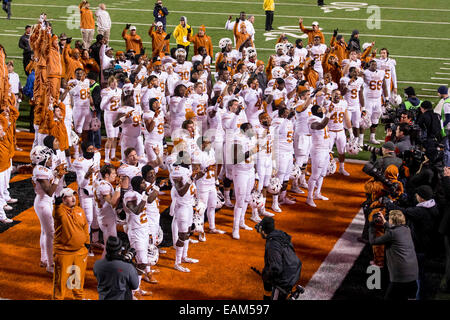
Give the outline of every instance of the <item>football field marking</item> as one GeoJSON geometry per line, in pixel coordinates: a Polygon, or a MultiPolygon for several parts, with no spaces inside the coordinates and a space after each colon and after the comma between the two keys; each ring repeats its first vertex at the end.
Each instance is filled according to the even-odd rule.
{"type": "Polygon", "coordinates": [[[450,81],[450,78],[446,78],[436,77],[431,77],[431,79],[436,80],[446,80],[450,81]]]}
{"type": "MultiPolygon", "coordinates": [[[[303,16],[303,18],[312,19],[334,20],[355,21],[362,21],[366,22],[368,19],[358,18],[339,17],[307,16],[303,16]]],[[[214,15],[224,15],[222,16],[236,15],[236,13],[216,12],[209,12],[187,11],[170,11],[171,13],[192,14],[199,15],[197,14],[214,15]]],[[[137,12],[153,12],[153,9],[146,9],[142,8],[138,9],[130,8],[110,8],[110,10],[128,11],[137,12]]],[[[60,8],[67,8],[67,6],[44,4],[16,4],[14,5],[23,6],[45,7],[60,8]]],[[[450,22],[438,21],[427,21],[415,20],[414,23],[423,24],[448,25],[450,25],[450,22]]],[[[380,19],[381,22],[402,23],[406,23],[411,24],[411,20],[398,20],[380,19]]],[[[281,15],[277,15],[278,18],[296,19],[298,20],[299,16],[281,15]]],[[[265,14],[252,14],[253,16],[258,17],[265,17],[265,14]]]]}
{"type": "MultiPolygon", "coordinates": [[[[257,5],[262,7],[260,2],[251,2],[249,1],[245,2],[239,1],[205,0],[180,0],[178,1],[189,2],[197,2],[220,3],[225,3],[246,4],[257,5]]],[[[450,9],[445,9],[423,8],[413,8],[395,7],[377,6],[382,9],[393,10],[406,10],[429,11],[435,11],[439,12],[444,11],[450,11],[450,9]]],[[[298,6],[313,7],[317,7],[317,5],[301,3],[280,3],[276,2],[276,6],[298,6]]],[[[364,9],[366,7],[360,7],[364,9]]],[[[340,3],[344,3],[346,2],[342,2],[340,3]]]]}
{"type": "Polygon", "coordinates": [[[333,298],[334,294],[341,285],[348,273],[350,271],[365,245],[357,240],[363,230],[365,219],[362,208],[354,218],[342,236],[338,240],[333,248],[309,281],[305,287],[305,293],[300,296],[301,300],[329,300],[333,298]]]}

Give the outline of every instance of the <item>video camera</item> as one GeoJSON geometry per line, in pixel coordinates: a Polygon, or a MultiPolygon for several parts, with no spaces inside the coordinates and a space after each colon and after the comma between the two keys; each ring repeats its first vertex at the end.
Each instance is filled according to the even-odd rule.
{"type": "Polygon", "coordinates": [[[382,184],[388,188],[386,190],[390,196],[397,196],[397,193],[399,185],[388,180],[379,169],[374,166],[371,162],[367,162],[364,166],[362,170],[363,172],[372,177],[377,181],[384,183],[382,184]]]}

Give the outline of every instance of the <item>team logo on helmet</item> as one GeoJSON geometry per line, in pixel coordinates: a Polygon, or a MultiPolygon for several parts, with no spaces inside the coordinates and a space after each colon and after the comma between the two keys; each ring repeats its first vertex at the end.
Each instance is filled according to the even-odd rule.
{"type": "Polygon", "coordinates": [[[282,185],[278,177],[273,177],[269,180],[269,184],[267,188],[268,192],[272,194],[278,194],[280,191],[282,187],[282,185]]]}
{"type": "Polygon", "coordinates": [[[273,79],[282,78],[283,78],[285,74],[285,70],[281,67],[274,67],[271,72],[272,76],[273,79]]]}
{"type": "Polygon", "coordinates": [[[346,145],[346,150],[349,154],[354,155],[358,154],[359,153],[359,149],[357,137],[353,139],[348,141],[346,145]]]}
{"type": "Polygon", "coordinates": [[[336,161],[331,153],[330,154],[330,160],[327,169],[327,175],[331,175],[335,173],[337,168],[336,161]]]}
{"type": "Polygon", "coordinates": [[[250,206],[255,209],[260,209],[264,207],[264,198],[261,192],[254,190],[253,192],[252,190],[251,197],[250,206]]]}
{"type": "Polygon", "coordinates": [[[298,164],[294,164],[292,170],[290,177],[290,178],[296,180],[294,179],[298,179],[301,175],[302,173],[301,168],[298,164]]]}
{"type": "Polygon", "coordinates": [[[148,251],[148,261],[151,266],[152,266],[156,265],[159,259],[159,251],[157,247],[153,244],[149,244],[148,251]]]}
{"type": "Polygon", "coordinates": [[[175,56],[182,56],[186,57],[186,50],[182,48],[178,48],[175,52],[175,56]]]}
{"type": "Polygon", "coordinates": [[[219,44],[219,48],[223,49],[224,47],[225,49],[228,44],[232,44],[232,43],[231,39],[227,38],[222,38],[221,40],[220,38],[219,44]]]}

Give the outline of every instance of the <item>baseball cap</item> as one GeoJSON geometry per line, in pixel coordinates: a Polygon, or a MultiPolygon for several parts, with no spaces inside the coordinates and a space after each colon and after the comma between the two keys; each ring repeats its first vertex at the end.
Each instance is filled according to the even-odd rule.
{"type": "Polygon", "coordinates": [[[60,194],[61,197],[72,196],[76,194],[76,191],[70,188],[66,188],[62,189],[62,190],[60,194]]]}
{"type": "Polygon", "coordinates": [[[404,89],[404,93],[409,96],[415,96],[415,92],[414,88],[410,86],[411,87],[408,87],[404,89]]]}
{"type": "Polygon", "coordinates": [[[384,148],[391,151],[395,151],[395,144],[394,146],[393,142],[389,141],[385,143],[381,146],[384,148]]]}
{"type": "Polygon", "coordinates": [[[274,230],[275,226],[275,222],[273,218],[271,217],[264,217],[260,223],[261,229],[267,234],[268,234],[274,230]]]}
{"type": "Polygon", "coordinates": [[[156,27],[162,27],[163,25],[164,24],[160,21],[159,20],[156,24],[156,27]]]}
{"type": "Polygon", "coordinates": [[[59,37],[60,40],[67,40],[67,37],[65,33],[61,33],[59,37]]]}
{"type": "Polygon", "coordinates": [[[130,31],[135,30],[136,30],[136,27],[135,26],[131,26],[130,29],[130,31]]]}
{"type": "Polygon", "coordinates": [[[27,25],[26,24],[25,29],[30,28],[31,28],[31,25],[27,25]]]}
{"type": "Polygon", "coordinates": [[[109,236],[106,243],[106,251],[112,253],[119,251],[122,247],[122,243],[120,239],[120,238],[113,236],[109,236]]]}
{"type": "Polygon", "coordinates": [[[315,26],[319,26],[319,23],[316,21],[315,21],[311,23],[313,24],[311,25],[315,26]]]}
{"type": "Polygon", "coordinates": [[[438,91],[439,94],[448,94],[448,87],[444,86],[440,86],[437,91],[438,91]]]}

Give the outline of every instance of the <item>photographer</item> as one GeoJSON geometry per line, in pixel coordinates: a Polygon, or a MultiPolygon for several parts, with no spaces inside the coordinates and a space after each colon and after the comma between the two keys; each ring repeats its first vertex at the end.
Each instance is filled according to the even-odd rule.
{"type": "Polygon", "coordinates": [[[439,211],[435,201],[433,198],[433,191],[429,185],[422,185],[415,189],[415,196],[417,203],[417,205],[413,207],[403,208],[389,202],[386,205],[387,210],[400,210],[404,214],[408,226],[410,227],[418,262],[419,272],[419,282],[418,280],[419,289],[417,293],[417,300],[421,299],[425,297],[426,288],[424,284],[425,276],[425,272],[424,267],[429,253],[432,252],[433,246],[432,239],[434,239],[437,232],[437,225],[439,217],[439,211]]]}
{"type": "MultiPolygon", "coordinates": [[[[262,277],[264,284],[264,289],[271,292],[270,300],[285,300],[300,277],[302,264],[296,254],[291,240],[291,236],[280,230],[276,230],[274,219],[270,217],[264,217],[260,223],[255,226],[255,229],[261,234],[262,238],[266,240],[264,261],[265,265],[262,273],[262,277]]],[[[269,299],[269,296],[264,296],[264,300],[269,299]]]]}
{"type": "Polygon", "coordinates": [[[442,137],[441,134],[441,124],[437,114],[433,111],[431,101],[424,101],[420,106],[421,113],[417,119],[417,124],[420,128],[422,132],[420,142],[425,149],[427,157],[433,162],[437,159],[438,153],[437,146],[442,137]]]}
{"type": "MultiPolygon", "coordinates": [[[[382,158],[377,159],[374,163],[375,167],[382,172],[384,172],[388,166],[393,164],[394,165],[399,169],[401,168],[402,164],[402,159],[398,158],[395,153],[395,146],[393,142],[389,141],[385,143],[382,146],[381,150],[382,158]]],[[[375,150],[371,152],[375,152],[377,150],[375,150]]]]}
{"type": "Polygon", "coordinates": [[[166,31],[166,17],[169,13],[168,9],[162,5],[162,0],[158,0],[155,4],[153,15],[155,19],[155,23],[160,22],[164,25],[163,26],[164,31],[166,31]]]}
{"type": "Polygon", "coordinates": [[[389,224],[383,215],[380,215],[380,220],[384,227],[384,235],[379,237],[375,238],[375,222],[371,222],[369,233],[369,242],[373,245],[384,245],[386,249],[387,266],[389,271],[390,282],[384,297],[385,300],[406,300],[415,296],[417,290],[418,266],[416,255],[414,249],[414,245],[409,227],[405,223],[405,218],[402,212],[397,210],[389,211],[389,224]]]}
{"type": "Polygon", "coordinates": [[[445,249],[445,272],[441,281],[440,289],[445,292],[450,292],[450,167],[446,167],[444,170],[444,175],[442,179],[442,186],[444,191],[444,195],[443,204],[441,207],[443,216],[439,226],[439,232],[443,237],[445,249]]]}
{"type": "Polygon", "coordinates": [[[98,287],[99,300],[132,300],[133,298],[132,290],[137,290],[139,287],[139,277],[136,269],[131,263],[124,261],[124,257],[122,254],[123,249],[121,239],[111,236],[107,239],[106,248],[106,254],[105,258],[96,261],[93,268],[94,275],[96,276],[98,283],[97,289],[98,287]]]}
{"type": "Polygon", "coordinates": [[[412,149],[412,146],[410,136],[410,127],[408,124],[402,123],[397,126],[394,141],[397,153],[397,154],[401,154],[406,151],[412,149]]]}

